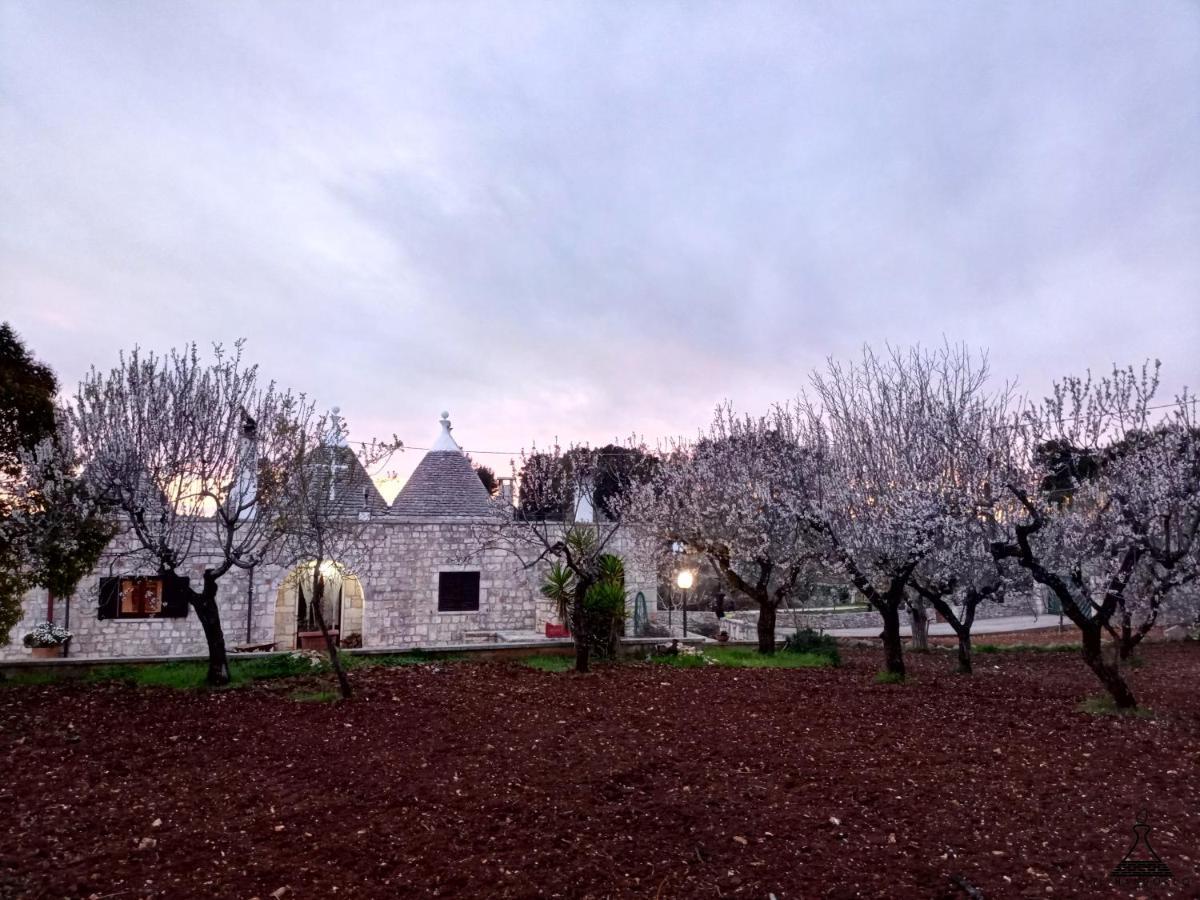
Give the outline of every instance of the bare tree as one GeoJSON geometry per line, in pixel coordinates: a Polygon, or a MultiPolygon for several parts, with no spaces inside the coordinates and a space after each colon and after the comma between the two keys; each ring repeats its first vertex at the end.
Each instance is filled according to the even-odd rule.
{"type": "Polygon", "coordinates": [[[766,417],[738,416],[728,404],[718,407],[709,428],[693,443],[676,442],[664,455],[655,477],[633,496],[630,511],[635,520],[649,528],[660,542],[682,541],[690,552],[705,556],[729,588],[752,600],[758,607],[758,651],[765,654],[774,654],[777,610],[790,601],[813,572],[816,560],[808,524],[815,477],[812,455],[798,442],[793,418],[783,408],[766,417]]]}
{"type": "Polygon", "coordinates": [[[303,432],[296,425],[311,416],[311,403],[258,381],[257,367],[243,363],[241,340],[230,355],[215,346],[211,360],[202,360],[194,344],[162,356],[137,350],[122,355],[118,366],[106,374],[93,369],[83,380],[68,409],[74,439],[91,491],[118,511],[135,540],[134,557],[163,574],[186,579],[189,566],[204,565],[199,589],[187,584],[189,601],[202,626],[209,651],[208,684],[228,684],[229,670],[217,599],[218,581],[233,569],[249,570],[268,559],[278,544],[277,511],[283,485],[298,458],[297,443],[303,432]]]}
{"type": "Polygon", "coordinates": [[[363,444],[356,452],[348,444],[346,423],[335,408],[328,414],[309,417],[295,425],[299,439],[294,442],[295,458],[287,470],[276,511],[276,526],[281,536],[273,561],[286,567],[298,590],[308,589],[308,605],[321,632],[343,698],[349,699],[353,693],[325,612],[329,583],[334,576],[342,583],[351,575],[361,580],[369,574],[374,558],[370,533],[372,490],[367,472],[401,447],[399,439],[363,444]]]}
{"type": "Polygon", "coordinates": [[[795,409],[804,444],[816,450],[820,481],[810,523],[813,530],[822,536],[831,559],[883,618],[882,635],[887,672],[903,678],[905,671],[899,619],[918,567],[932,556],[951,528],[948,503],[964,504],[967,499],[949,490],[960,468],[970,463],[963,431],[984,404],[981,398],[988,378],[988,360],[961,347],[947,345],[937,350],[890,348],[884,357],[865,347],[861,363],[846,365],[830,360],[825,371],[812,375],[812,395],[803,397],[795,409]]]}
{"type": "Polygon", "coordinates": [[[1052,396],[1028,407],[1014,424],[1007,483],[1008,503],[997,520],[1003,527],[1002,537],[991,545],[995,559],[1014,562],[1053,593],[1066,617],[1081,630],[1083,660],[1106,688],[1118,708],[1136,708],[1136,700],[1118,665],[1154,625],[1165,597],[1195,581],[1197,529],[1200,516],[1200,447],[1192,415],[1193,401],[1185,394],[1163,410],[1153,403],[1159,384],[1159,365],[1146,363],[1138,373],[1133,367],[1117,368],[1101,379],[1070,377],[1055,385],[1052,396]],[[1105,632],[1118,640],[1118,658],[1105,660],[1102,643],[1105,632]]]}

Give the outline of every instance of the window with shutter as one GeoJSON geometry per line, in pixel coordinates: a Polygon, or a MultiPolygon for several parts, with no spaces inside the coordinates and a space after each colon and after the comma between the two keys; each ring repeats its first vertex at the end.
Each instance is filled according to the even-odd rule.
{"type": "Polygon", "coordinates": [[[439,572],[438,612],[456,612],[479,611],[480,574],[477,570],[472,572],[439,572]]]}
{"type": "Polygon", "coordinates": [[[176,576],[132,576],[100,578],[100,602],[98,612],[98,618],[134,619],[187,617],[188,612],[188,579],[176,576]]]}

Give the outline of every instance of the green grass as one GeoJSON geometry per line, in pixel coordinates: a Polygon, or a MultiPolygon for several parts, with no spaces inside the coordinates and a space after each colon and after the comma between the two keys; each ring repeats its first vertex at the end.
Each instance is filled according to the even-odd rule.
{"type": "MultiPolygon", "coordinates": [[[[118,663],[96,667],[76,679],[84,683],[108,683],[119,682],[137,686],[164,687],[180,690],[198,689],[204,686],[208,663],[200,661],[175,662],[146,664],[118,663]]],[[[323,675],[331,671],[327,661],[314,666],[308,658],[281,653],[270,656],[242,659],[232,655],[229,661],[232,688],[260,681],[308,675],[323,675]]],[[[460,657],[433,655],[419,652],[375,656],[341,655],[346,670],[455,661],[460,657]]],[[[0,681],[5,686],[31,686],[51,684],[72,680],[69,675],[53,671],[31,671],[15,673],[0,681]]]]}
{"type": "Polygon", "coordinates": [[[1039,653],[1078,652],[1082,649],[1079,643],[1058,643],[1040,644],[1026,643],[1004,644],[990,644],[984,643],[976,645],[972,650],[976,653],[1039,653]]]}
{"type": "Polygon", "coordinates": [[[1147,708],[1139,707],[1132,709],[1118,709],[1110,695],[1104,694],[1090,696],[1077,705],[1077,711],[1096,716],[1115,716],[1145,718],[1153,718],[1153,712],[1147,708]]]}
{"type": "Polygon", "coordinates": [[[453,654],[439,655],[420,651],[377,655],[352,655],[343,653],[341,657],[344,666],[348,671],[356,669],[453,662],[461,661],[464,657],[453,654]]]}
{"type": "Polygon", "coordinates": [[[27,672],[18,672],[5,676],[0,676],[0,687],[36,686],[56,683],[60,680],[54,673],[45,671],[31,671],[27,672]]]}
{"type": "Polygon", "coordinates": [[[568,656],[528,656],[519,661],[521,665],[543,672],[565,672],[575,670],[575,659],[568,656]]]}
{"type": "Polygon", "coordinates": [[[886,671],[879,671],[874,678],[874,683],[879,684],[904,684],[906,680],[905,676],[898,673],[894,673],[886,671]]]}
{"type": "MultiPolygon", "coordinates": [[[[87,673],[82,680],[91,683],[121,682],[141,686],[166,687],[183,690],[196,689],[204,686],[208,663],[197,660],[143,665],[129,664],[117,664],[99,667],[87,673]]],[[[248,659],[231,658],[229,662],[231,683],[234,687],[258,681],[312,674],[319,674],[329,671],[327,662],[315,666],[307,659],[281,655],[248,659]]]]}
{"type": "Polygon", "coordinates": [[[706,659],[712,659],[717,666],[735,668],[812,668],[831,667],[837,664],[828,654],[781,651],[771,655],[765,655],[750,647],[704,647],[703,655],[685,655],[652,657],[653,662],[678,668],[695,668],[707,665],[706,659]]]}
{"type": "Polygon", "coordinates": [[[336,691],[330,690],[322,690],[320,691],[296,691],[289,694],[289,698],[296,702],[303,703],[329,703],[338,702],[340,694],[336,691]]]}

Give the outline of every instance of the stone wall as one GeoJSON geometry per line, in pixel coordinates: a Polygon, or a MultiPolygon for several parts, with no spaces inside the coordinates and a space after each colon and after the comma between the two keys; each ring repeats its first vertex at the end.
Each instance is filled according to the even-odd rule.
{"type": "MultiPolygon", "coordinates": [[[[101,578],[113,576],[154,575],[156,569],[128,554],[134,547],[132,536],[120,533],[94,571],[80,581],[75,593],[71,599],[55,598],[53,619],[58,624],[68,626],[74,635],[69,647],[70,656],[105,657],[205,654],[207,646],[199,620],[189,606],[186,616],[178,618],[102,619],[98,617],[101,578]]],[[[253,636],[269,635],[274,629],[274,591],[271,584],[279,569],[270,568],[255,573],[253,607],[248,596],[250,575],[235,569],[220,580],[217,600],[228,647],[242,643],[246,638],[248,608],[250,612],[250,631],[253,636]]],[[[36,589],[27,593],[23,601],[23,618],[14,628],[8,646],[0,646],[0,659],[28,658],[31,652],[20,643],[24,635],[35,623],[46,621],[48,602],[46,590],[36,589]]],[[[214,556],[209,558],[199,557],[180,574],[190,577],[192,587],[200,587],[204,566],[217,564],[218,559],[214,556]]]]}
{"type": "MultiPolygon", "coordinates": [[[[776,631],[789,633],[798,628],[809,628],[820,631],[848,628],[882,627],[879,614],[871,609],[861,612],[812,612],[797,610],[780,609],[777,613],[776,631]]],[[[976,622],[984,619],[1038,614],[1042,616],[1044,608],[1040,596],[1035,595],[1012,597],[1003,604],[986,602],[980,605],[976,613],[976,622]]],[[[738,610],[727,615],[725,629],[729,631],[731,640],[757,640],[758,610],[738,610]]],[[[902,613],[902,625],[908,624],[908,614],[902,613]]],[[[931,610],[931,623],[937,620],[931,610]]],[[[675,614],[678,629],[678,610],[675,614]]],[[[689,622],[694,613],[689,613],[689,622]]]]}
{"type": "MultiPolygon", "coordinates": [[[[361,616],[364,647],[431,647],[487,640],[497,632],[544,633],[546,623],[556,621],[553,605],[538,590],[547,564],[528,570],[512,555],[500,549],[481,550],[479,523],[459,518],[422,520],[382,517],[366,527],[371,556],[360,578],[364,595],[361,616]],[[451,570],[480,571],[480,609],[476,612],[438,612],[438,572],[451,570]]],[[[70,656],[123,657],[205,654],[207,647],[198,619],[190,608],[184,618],[98,619],[100,579],[107,576],[154,575],[154,568],[132,562],[133,537],[119,534],[95,571],[82,580],[69,604],[56,600],[53,619],[73,631],[70,656]]],[[[283,638],[277,649],[290,649],[291,632],[277,636],[277,606],[288,601],[283,587],[288,571],[277,565],[263,565],[251,575],[235,568],[220,579],[217,601],[228,646],[268,643],[283,638]]],[[[654,579],[638,561],[632,536],[617,534],[608,549],[626,559],[626,582],[630,597],[629,616],[637,591],[644,591],[651,609],[655,606],[654,579]]],[[[14,627],[9,645],[0,647],[0,660],[30,657],[20,638],[36,623],[46,620],[47,599],[45,590],[34,590],[25,595],[23,619],[14,627]]],[[[183,573],[198,587],[205,566],[218,563],[217,556],[196,558],[183,573]]]]}

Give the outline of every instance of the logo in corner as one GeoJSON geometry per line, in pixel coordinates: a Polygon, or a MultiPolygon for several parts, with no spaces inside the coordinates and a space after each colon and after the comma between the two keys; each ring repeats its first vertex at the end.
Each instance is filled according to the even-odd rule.
{"type": "Polygon", "coordinates": [[[1136,822],[1133,827],[1134,841],[1124,857],[1111,873],[1111,878],[1132,879],[1171,878],[1172,874],[1170,869],[1155,852],[1149,841],[1150,826],[1146,824],[1146,814],[1143,810],[1137,815],[1136,822]]]}

